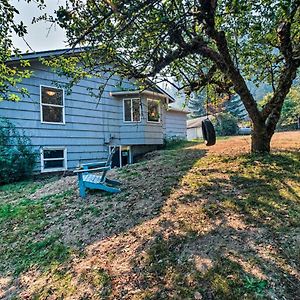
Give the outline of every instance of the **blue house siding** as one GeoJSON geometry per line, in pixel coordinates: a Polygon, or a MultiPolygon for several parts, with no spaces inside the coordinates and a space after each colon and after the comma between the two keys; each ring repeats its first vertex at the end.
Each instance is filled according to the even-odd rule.
{"type": "MultiPolygon", "coordinates": [[[[120,83],[120,79],[115,76],[108,81],[106,88],[100,99],[89,96],[86,87],[93,88],[94,92],[98,91],[99,84],[106,82],[105,78],[101,79],[95,78],[82,80],[72,88],[72,94],[64,94],[65,124],[49,124],[41,122],[40,91],[40,86],[55,87],[55,83],[68,82],[63,78],[58,76],[48,68],[36,61],[31,61],[31,68],[33,75],[28,79],[24,79],[22,86],[28,89],[31,97],[23,97],[21,101],[16,103],[6,101],[0,102],[0,117],[5,117],[12,121],[19,130],[23,130],[31,139],[33,148],[38,152],[44,147],[67,147],[67,163],[68,169],[73,169],[81,163],[106,159],[110,145],[134,146],[136,153],[143,152],[143,149],[151,149],[156,145],[162,145],[166,124],[165,97],[161,97],[161,122],[157,124],[147,122],[147,100],[149,96],[141,95],[142,107],[142,120],[138,123],[123,123],[123,99],[128,97],[117,97],[111,96],[111,92],[118,90],[116,86],[120,83]]],[[[123,89],[134,90],[134,81],[128,81],[122,80],[123,89]]],[[[36,171],[41,171],[41,162],[38,158],[36,171]]],[[[139,96],[132,96],[128,98],[135,98],[139,96]]]]}
{"type": "MultiPolygon", "coordinates": [[[[100,80],[82,80],[78,85],[74,86],[70,95],[65,94],[65,124],[46,124],[41,122],[40,105],[40,85],[51,86],[56,87],[53,82],[61,82],[65,81],[39,63],[33,62],[31,70],[34,72],[30,79],[24,79],[22,86],[28,89],[31,98],[25,97],[20,102],[16,103],[5,101],[0,103],[0,116],[10,119],[16,126],[19,130],[24,130],[25,134],[31,138],[32,145],[38,153],[42,147],[55,147],[59,146],[67,148],[67,164],[69,169],[73,169],[81,162],[106,159],[108,152],[108,147],[105,143],[112,135],[115,141],[119,144],[120,127],[119,123],[122,117],[122,107],[120,101],[113,98],[106,92],[100,101],[88,95],[86,87],[92,87],[96,89],[99,85],[100,80]]],[[[37,171],[41,169],[40,161],[38,159],[37,171]]],[[[117,80],[111,80],[111,83],[117,84],[117,80]]],[[[107,87],[113,88],[113,85],[107,87]]]]}
{"type": "Polygon", "coordinates": [[[123,99],[132,98],[141,98],[141,122],[124,122],[122,115],[121,126],[121,133],[120,133],[122,145],[149,145],[153,144],[158,145],[163,145],[164,131],[163,127],[165,116],[165,99],[156,97],[151,98],[160,101],[160,110],[161,114],[159,123],[154,123],[146,121],[148,117],[147,100],[151,97],[144,95],[134,95],[128,96],[124,96],[119,99],[123,106],[123,99]]]}

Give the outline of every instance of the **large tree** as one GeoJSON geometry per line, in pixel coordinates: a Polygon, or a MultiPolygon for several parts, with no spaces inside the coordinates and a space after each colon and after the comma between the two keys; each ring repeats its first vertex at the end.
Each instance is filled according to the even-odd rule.
{"type": "Polygon", "coordinates": [[[191,1],[179,0],[106,0],[102,1],[90,0],[86,1],[70,0],[68,6],[58,8],[56,21],[66,30],[69,44],[73,47],[79,46],[87,46],[87,52],[81,58],[82,66],[95,76],[101,76],[103,71],[109,71],[127,77],[132,77],[143,80],[150,77],[157,82],[175,77],[174,82],[182,82],[178,89],[184,89],[187,94],[200,92],[207,84],[219,98],[234,93],[239,95],[253,123],[252,151],[270,152],[270,142],[280,115],[284,100],[296,76],[300,63],[300,0],[195,0],[191,1]],[[259,109],[255,100],[247,85],[246,80],[259,83],[267,81],[273,88],[273,95],[263,108],[259,109]]]}
{"type": "MultiPolygon", "coordinates": [[[[290,128],[294,129],[299,128],[300,112],[300,86],[293,86],[290,90],[290,91],[285,100],[282,108],[280,120],[278,122],[278,127],[282,129],[286,128],[290,128]]],[[[267,94],[262,100],[259,104],[260,107],[266,105],[266,104],[273,95],[271,94],[267,94]]]]}

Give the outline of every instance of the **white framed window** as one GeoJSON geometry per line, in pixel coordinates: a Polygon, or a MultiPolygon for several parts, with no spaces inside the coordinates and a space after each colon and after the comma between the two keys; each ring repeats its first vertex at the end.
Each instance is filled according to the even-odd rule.
{"type": "Polygon", "coordinates": [[[65,147],[45,147],[41,148],[41,172],[49,172],[62,171],[67,170],[67,148],[65,147]]]}
{"type": "Polygon", "coordinates": [[[41,121],[42,123],[55,124],[65,124],[65,118],[64,95],[64,90],[58,88],[45,86],[41,85],[40,88],[40,99],[41,121]]]}
{"type": "Polygon", "coordinates": [[[156,123],[160,123],[160,115],[161,111],[160,106],[160,101],[158,100],[151,99],[147,99],[147,107],[148,111],[147,116],[147,121],[150,122],[156,123]]]}
{"type": "Polygon", "coordinates": [[[141,120],[141,102],[139,98],[135,98],[131,99],[123,99],[123,121],[126,122],[140,122],[141,120]]]}

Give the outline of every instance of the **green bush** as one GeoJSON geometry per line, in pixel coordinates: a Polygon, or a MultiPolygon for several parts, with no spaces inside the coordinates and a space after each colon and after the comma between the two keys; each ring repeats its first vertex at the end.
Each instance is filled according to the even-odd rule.
{"type": "Polygon", "coordinates": [[[238,132],[238,121],[236,117],[229,113],[221,113],[212,119],[212,122],[215,128],[217,135],[222,136],[229,136],[236,135],[238,132]]]}
{"type": "Polygon", "coordinates": [[[165,137],[164,140],[163,149],[171,150],[178,149],[182,147],[186,144],[187,144],[187,140],[181,137],[173,136],[175,137],[165,137]]]}
{"type": "MultiPolygon", "coordinates": [[[[291,130],[298,129],[298,119],[300,115],[300,86],[295,86],[290,89],[290,91],[288,95],[287,95],[282,107],[280,119],[278,122],[276,129],[281,130],[291,130]]],[[[261,109],[269,102],[273,95],[272,93],[268,93],[259,103],[259,108],[261,109]]]]}
{"type": "Polygon", "coordinates": [[[21,134],[11,122],[5,119],[0,119],[0,184],[3,184],[18,181],[22,179],[28,178],[32,173],[36,160],[36,154],[32,150],[31,143],[30,139],[23,134],[21,134]]]}

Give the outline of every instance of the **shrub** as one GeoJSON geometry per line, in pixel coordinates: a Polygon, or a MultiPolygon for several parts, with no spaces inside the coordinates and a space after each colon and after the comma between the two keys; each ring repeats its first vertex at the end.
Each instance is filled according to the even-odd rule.
{"type": "MultiPolygon", "coordinates": [[[[295,86],[293,87],[292,87],[288,95],[287,95],[282,107],[280,119],[278,122],[277,127],[276,129],[283,130],[289,130],[298,129],[298,119],[300,116],[300,86],[295,86]]],[[[261,109],[268,103],[268,102],[272,96],[272,93],[268,93],[259,103],[260,110],[261,109]]]]}
{"type": "Polygon", "coordinates": [[[217,135],[223,136],[227,136],[236,135],[238,132],[238,121],[236,117],[229,113],[221,113],[212,119],[212,122],[215,128],[217,135]]]}
{"type": "Polygon", "coordinates": [[[187,140],[182,137],[179,137],[176,136],[172,137],[165,137],[164,141],[163,148],[169,150],[174,150],[183,147],[186,143],[187,145],[187,140]]]}
{"type": "Polygon", "coordinates": [[[28,178],[32,173],[36,160],[36,154],[32,151],[30,139],[24,135],[24,133],[21,134],[11,122],[6,119],[0,119],[0,184],[3,184],[18,181],[22,179],[28,178]]]}

